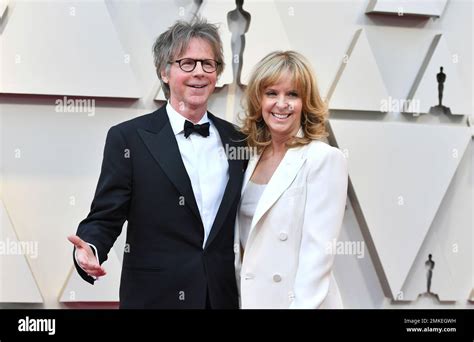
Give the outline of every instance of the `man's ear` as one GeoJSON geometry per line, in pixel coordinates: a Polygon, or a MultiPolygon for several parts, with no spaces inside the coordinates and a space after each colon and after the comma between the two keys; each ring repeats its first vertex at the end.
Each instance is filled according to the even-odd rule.
{"type": "Polygon", "coordinates": [[[166,70],[162,70],[160,74],[161,74],[161,79],[162,77],[163,82],[168,83],[169,81],[168,77],[166,73],[166,70]]]}

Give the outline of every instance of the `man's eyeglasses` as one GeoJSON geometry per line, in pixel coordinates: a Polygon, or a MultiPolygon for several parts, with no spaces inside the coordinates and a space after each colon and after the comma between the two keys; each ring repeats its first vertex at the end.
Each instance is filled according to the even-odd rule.
{"type": "MultiPolygon", "coordinates": [[[[200,62],[202,67],[203,71],[207,73],[211,73],[217,70],[217,68],[221,63],[211,59],[203,59],[203,60],[187,58],[184,58],[179,60],[175,60],[174,63],[178,63],[180,68],[185,72],[192,72],[195,68],[197,64],[197,62],[200,62]]],[[[172,63],[174,62],[169,62],[172,63]]]]}

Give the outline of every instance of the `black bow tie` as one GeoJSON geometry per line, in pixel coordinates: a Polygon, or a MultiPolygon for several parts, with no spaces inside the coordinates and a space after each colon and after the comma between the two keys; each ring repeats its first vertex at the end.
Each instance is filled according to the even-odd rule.
{"type": "Polygon", "coordinates": [[[209,130],[210,124],[209,122],[201,124],[194,124],[190,121],[186,120],[184,124],[184,132],[185,138],[188,138],[191,133],[195,132],[199,134],[204,137],[210,136],[209,135],[209,130]]]}

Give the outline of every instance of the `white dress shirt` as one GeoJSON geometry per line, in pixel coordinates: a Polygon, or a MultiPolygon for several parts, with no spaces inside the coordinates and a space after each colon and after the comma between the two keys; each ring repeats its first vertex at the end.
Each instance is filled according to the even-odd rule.
{"type": "Polygon", "coordinates": [[[196,201],[203,224],[204,230],[203,249],[205,245],[222,200],[229,177],[228,170],[228,162],[225,156],[224,150],[220,136],[212,121],[209,120],[206,112],[197,124],[210,123],[209,131],[210,135],[207,138],[193,132],[187,139],[184,135],[184,124],[187,119],[179,113],[168,103],[166,109],[174,135],[175,135],[183,162],[191,182],[196,201]]]}

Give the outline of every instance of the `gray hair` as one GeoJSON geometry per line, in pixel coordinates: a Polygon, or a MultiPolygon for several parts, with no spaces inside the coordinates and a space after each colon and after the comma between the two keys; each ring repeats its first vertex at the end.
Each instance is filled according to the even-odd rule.
{"type": "Polygon", "coordinates": [[[206,22],[204,19],[196,18],[190,22],[182,21],[178,21],[158,37],[153,45],[154,62],[157,74],[162,86],[162,88],[167,99],[170,97],[170,89],[168,84],[164,82],[161,76],[161,71],[164,70],[167,76],[169,73],[170,66],[169,62],[173,60],[185,52],[190,42],[194,38],[203,39],[209,43],[216,59],[218,63],[217,71],[217,77],[221,74],[224,68],[223,49],[217,26],[206,22]]]}

